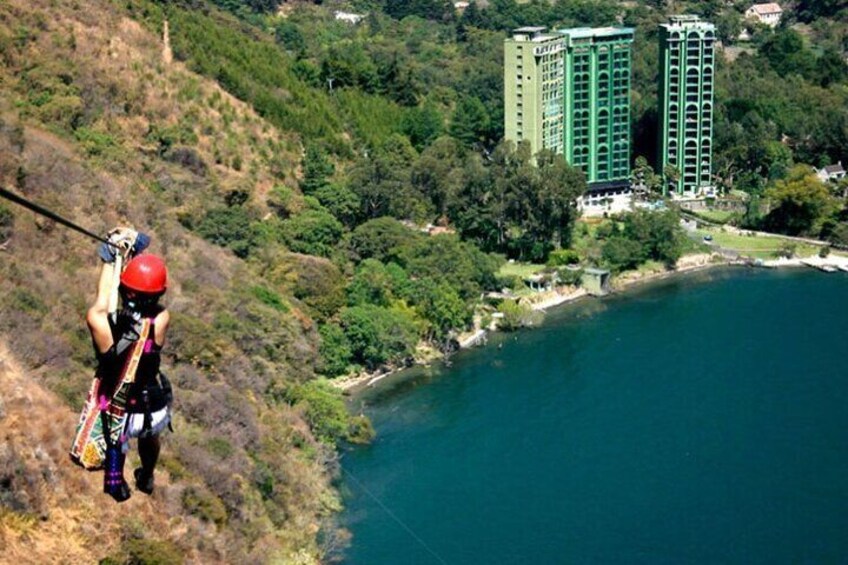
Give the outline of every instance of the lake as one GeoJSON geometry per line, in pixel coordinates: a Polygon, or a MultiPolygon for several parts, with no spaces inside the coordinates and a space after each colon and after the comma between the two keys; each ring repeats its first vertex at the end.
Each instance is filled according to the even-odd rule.
{"type": "Polygon", "coordinates": [[[459,354],[450,368],[420,369],[357,400],[373,421],[379,437],[369,446],[352,448],[343,454],[344,524],[354,536],[342,562],[352,564],[727,563],[847,563],[848,555],[848,275],[803,270],[776,271],[741,269],[718,269],[667,281],[621,295],[569,305],[549,314],[541,328],[492,336],[487,347],[459,354]]]}

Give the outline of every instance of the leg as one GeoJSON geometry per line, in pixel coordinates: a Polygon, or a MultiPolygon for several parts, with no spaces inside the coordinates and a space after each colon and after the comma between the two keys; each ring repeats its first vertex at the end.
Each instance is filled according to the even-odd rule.
{"type": "Polygon", "coordinates": [[[152,476],[160,453],[160,440],[158,435],[155,436],[138,439],[138,447],[142,468],[146,475],[152,476]]]}
{"type": "Polygon", "coordinates": [[[142,467],[135,470],[134,475],[137,489],[147,494],[152,494],[154,486],[154,472],[160,451],[160,441],[158,436],[139,438],[138,443],[139,454],[142,467]]]}

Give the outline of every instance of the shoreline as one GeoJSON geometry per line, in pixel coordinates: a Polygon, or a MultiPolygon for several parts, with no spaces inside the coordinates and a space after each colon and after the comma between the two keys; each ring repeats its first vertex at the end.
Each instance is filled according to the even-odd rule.
{"type": "MultiPolygon", "coordinates": [[[[685,256],[680,259],[681,265],[674,269],[643,272],[634,271],[626,273],[619,278],[614,280],[610,294],[616,294],[649,283],[675,276],[712,268],[744,263],[729,261],[717,253],[709,254],[704,253],[685,256]]],[[[358,392],[372,387],[384,379],[413,367],[425,367],[439,357],[428,357],[409,366],[391,367],[379,372],[363,372],[353,375],[337,378],[330,381],[333,386],[341,390],[343,394],[353,396],[358,392]]],[[[545,293],[530,306],[532,310],[544,312],[561,305],[572,303],[591,296],[584,288],[562,287],[545,293]]],[[[489,333],[498,329],[479,328],[458,336],[459,351],[483,346],[487,343],[489,333]]]]}
{"type": "MultiPolygon", "coordinates": [[[[717,252],[686,255],[680,258],[676,267],[670,270],[660,267],[654,270],[625,272],[612,280],[610,292],[606,296],[623,293],[636,289],[648,284],[716,268],[753,266],[759,268],[788,268],[809,267],[821,269],[822,264],[837,266],[842,270],[848,272],[848,258],[836,255],[824,259],[817,256],[788,259],[783,258],[753,263],[748,259],[730,259],[717,252]]],[[[379,373],[363,372],[359,374],[335,379],[330,382],[348,396],[354,396],[358,393],[370,389],[384,379],[414,367],[426,367],[442,356],[428,356],[411,365],[402,367],[391,367],[379,373]]],[[[544,293],[530,306],[532,310],[542,312],[592,296],[583,288],[562,287],[544,293]]],[[[458,337],[461,350],[487,345],[489,333],[498,329],[479,328],[465,333],[458,337]]]]}

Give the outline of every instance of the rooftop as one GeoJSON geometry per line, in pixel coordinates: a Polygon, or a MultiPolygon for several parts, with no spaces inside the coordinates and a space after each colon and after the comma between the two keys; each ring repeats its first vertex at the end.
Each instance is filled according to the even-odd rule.
{"type": "Polygon", "coordinates": [[[610,27],[597,28],[583,27],[562,29],[558,30],[558,33],[569,36],[570,38],[577,39],[597,37],[602,37],[622,35],[633,35],[635,31],[632,27],[610,27]]]}
{"type": "Polygon", "coordinates": [[[752,5],[750,9],[757,13],[759,15],[764,15],[778,13],[782,13],[782,9],[779,4],[773,2],[771,3],[761,3],[752,5]]]}
{"type": "Polygon", "coordinates": [[[698,28],[705,30],[714,30],[715,28],[714,24],[701,20],[697,15],[674,15],[669,17],[669,22],[665,24],[661,24],[660,27],[670,30],[678,30],[698,28]]]}
{"type": "Polygon", "coordinates": [[[526,27],[521,27],[513,30],[514,33],[524,33],[522,34],[531,33],[538,33],[546,30],[546,27],[542,26],[524,26],[526,27]]]}

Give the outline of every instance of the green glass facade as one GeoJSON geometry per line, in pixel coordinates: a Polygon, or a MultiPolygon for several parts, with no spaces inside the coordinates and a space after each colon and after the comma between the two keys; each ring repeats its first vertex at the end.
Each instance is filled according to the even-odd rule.
{"type": "Polygon", "coordinates": [[[565,70],[564,101],[565,155],[569,163],[584,169],[590,188],[608,188],[628,185],[630,178],[630,97],[631,51],[634,32],[632,28],[607,27],[603,28],[572,28],[558,31],[565,38],[564,55],[565,70]]]}
{"type": "Polygon", "coordinates": [[[628,185],[630,174],[630,100],[631,46],[634,34],[632,28],[573,28],[546,34],[540,26],[516,29],[512,37],[505,40],[504,86],[505,96],[505,138],[516,142],[529,141],[532,154],[546,148],[563,155],[568,162],[583,169],[591,188],[611,188],[628,185]]]}
{"type": "Polygon", "coordinates": [[[659,115],[658,168],[664,178],[664,191],[681,195],[694,196],[712,189],[712,141],[714,86],[715,28],[713,24],[701,21],[697,16],[671,16],[670,22],[659,26],[660,55],[659,64],[659,115]],[[665,173],[670,169],[676,170],[674,176],[665,173]]]}

